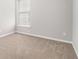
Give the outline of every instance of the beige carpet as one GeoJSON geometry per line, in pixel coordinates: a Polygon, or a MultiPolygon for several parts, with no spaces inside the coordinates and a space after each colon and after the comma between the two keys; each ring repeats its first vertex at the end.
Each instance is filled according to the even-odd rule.
{"type": "Polygon", "coordinates": [[[6,37],[2,38],[0,38],[0,59],[77,59],[73,48],[72,49],[72,45],[64,43],[54,41],[40,38],[36,38],[31,36],[29,36],[18,34],[13,34],[6,37]]]}

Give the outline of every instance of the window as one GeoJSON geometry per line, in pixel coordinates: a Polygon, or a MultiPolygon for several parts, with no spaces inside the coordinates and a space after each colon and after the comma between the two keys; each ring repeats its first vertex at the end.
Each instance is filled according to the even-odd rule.
{"type": "Polygon", "coordinates": [[[17,26],[29,27],[30,25],[29,18],[30,6],[30,0],[17,0],[16,6],[17,4],[16,11],[17,15],[16,13],[17,19],[16,17],[17,21],[16,24],[17,22],[17,26]]]}

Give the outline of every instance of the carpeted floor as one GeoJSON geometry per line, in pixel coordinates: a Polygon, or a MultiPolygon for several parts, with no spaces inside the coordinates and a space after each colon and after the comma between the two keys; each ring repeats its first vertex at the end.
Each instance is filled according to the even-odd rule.
{"type": "Polygon", "coordinates": [[[13,34],[6,37],[2,38],[0,38],[0,59],[77,59],[73,48],[72,45],[60,42],[58,42],[51,40],[44,39],[35,37],[29,36],[18,34],[13,34]]]}

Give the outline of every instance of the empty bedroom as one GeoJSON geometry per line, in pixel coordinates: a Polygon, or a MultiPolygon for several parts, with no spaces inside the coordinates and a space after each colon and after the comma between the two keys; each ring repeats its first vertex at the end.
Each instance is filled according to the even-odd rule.
{"type": "Polygon", "coordinates": [[[0,3],[0,59],[78,59],[78,0],[1,0],[0,3]]]}

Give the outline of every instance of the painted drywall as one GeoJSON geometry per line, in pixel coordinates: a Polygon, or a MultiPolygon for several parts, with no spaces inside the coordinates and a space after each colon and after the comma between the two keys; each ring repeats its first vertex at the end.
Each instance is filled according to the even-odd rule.
{"type": "Polygon", "coordinates": [[[14,31],[15,23],[15,10],[14,12],[15,6],[15,1],[13,0],[1,0],[0,3],[0,35],[2,35],[6,34],[10,32],[13,32],[14,31]]]}
{"type": "Polygon", "coordinates": [[[73,0],[73,45],[75,50],[78,56],[78,5],[77,7],[78,3],[78,0],[73,0]]]}
{"type": "Polygon", "coordinates": [[[18,27],[16,28],[18,32],[30,33],[31,34],[41,35],[49,37],[57,38],[68,41],[72,41],[72,37],[71,39],[72,35],[72,0],[31,0],[31,6],[30,17],[29,21],[30,19],[31,27],[30,28],[26,27],[18,27]]]}

